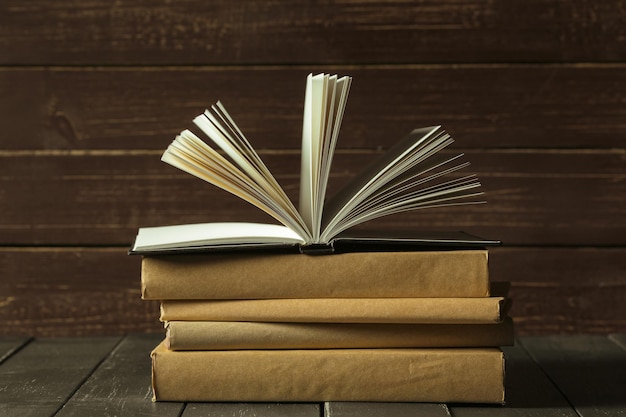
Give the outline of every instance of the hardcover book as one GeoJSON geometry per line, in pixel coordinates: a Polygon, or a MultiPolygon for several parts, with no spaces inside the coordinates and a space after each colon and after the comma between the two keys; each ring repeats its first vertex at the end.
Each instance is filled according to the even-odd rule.
{"type": "Polygon", "coordinates": [[[140,228],[130,253],[141,254],[180,251],[287,247],[331,252],[340,247],[350,251],[363,244],[369,247],[392,243],[407,247],[411,245],[423,246],[442,245],[465,246],[482,246],[499,243],[463,234],[448,236],[391,236],[376,234],[357,236],[348,232],[355,226],[380,217],[411,210],[457,205],[482,204],[479,180],[473,175],[460,175],[461,171],[469,165],[461,156],[439,153],[454,141],[439,125],[414,130],[374,161],[331,198],[325,198],[330,171],[351,84],[351,77],[322,74],[307,76],[304,106],[302,137],[299,205],[297,209],[222,104],[218,102],[194,119],[194,124],[214,145],[209,145],[189,129],[181,132],[163,154],[162,160],[239,197],[270,215],[281,224],[241,223],[213,223],[140,228]]]}
{"type": "Polygon", "coordinates": [[[503,403],[505,394],[504,379],[504,357],[500,348],[413,348],[391,349],[324,349],[278,350],[188,351],[171,351],[162,342],[152,353],[152,378],[154,399],[158,401],[220,401],[301,402],[348,401],[503,403]]]}
{"type": "Polygon", "coordinates": [[[464,297],[488,297],[490,293],[490,284],[487,249],[470,250],[418,251],[392,252],[354,252],[335,254],[331,256],[304,256],[282,253],[241,252],[233,254],[212,253],[172,254],[165,256],[143,256],[141,266],[142,298],[156,300],[202,300],[347,298],[464,297]]]}
{"type": "Polygon", "coordinates": [[[164,322],[171,321],[269,322],[282,323],[363,323],[442,324],[493,324],[502,322],[507,315],[511,302],[508,296],[509,283],[503,282],[491,283],[491,297],[474,297],[412,298],[408,297],[394,298],[318,298],[278,299],[172,300],[163,300],[160,304],[160,320],[164,322]]]}
{"type": "Polygon", "coordinates": [[[166,323],[166,344],[169,350],[190,351],[213,350],[300,349],[395,348],[445,348],[492,347],[514,345],[513,321],[508,317],[500,323],[482,324],[446,324],[366,323],[300,323],[225,321],[170,321],[166,323]]]}

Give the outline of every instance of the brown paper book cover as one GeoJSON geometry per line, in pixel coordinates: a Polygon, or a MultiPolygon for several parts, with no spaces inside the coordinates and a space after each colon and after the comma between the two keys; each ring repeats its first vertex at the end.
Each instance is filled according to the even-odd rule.
{"type": "Polygon", "coordinates": [[[487,250],[444,250],[436,251],[344,253],[325,256],[312,256],[289,254],[260,254],[256,253],[220,255],[212,254],[193,254],[144,257],[142,261],[142,298],[147,299],[165,300],[196,299],[257,299],[280,298],[356,298],[441,297],[485,297],[490,295],[487,250]]]}
{"type": "Polygon", "coordinates": [[[508,317],[503,322],[495,324],[379,324],[357,323],[279,323],[245,322],[177,321],[166,322],[166,345],[171,350],[227,350],[250,349],[324,349],[347,348],[414,348],[447,347],[492,347],[512,345],[514,340],[513,321],[508,317]]]}
{"type": "Polygon", "coordinates": [[[158,401],[266,401],[289,402],[354,401],[504,403],[504,356],[499,348],[410,349],[348,349],[292,350],[178,351],[170,351],[163,342],[152,353],[154,399],[158,401]]]}
{"type": "Polygon", "coordinates": [[[368,323],[467,324],[494,323],[501,322],[507,313],[511,301],[507,298],[509,283],[504,282],[491,283],[491,297],[452,298],[325,298],[238,300],[165,300],[161,302],[161,321],[223,321],[329,323],[368,323]]]}

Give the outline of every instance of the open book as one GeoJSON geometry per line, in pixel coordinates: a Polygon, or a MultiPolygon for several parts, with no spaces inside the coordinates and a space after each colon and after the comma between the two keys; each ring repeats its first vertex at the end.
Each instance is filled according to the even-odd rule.
{"type": "MultiPolygon", "coordinates": [[[[340,238],[355,241],[345,236],[347,230],[361,223],[384,216],[405,211],[445,206],[482,203],[479,180],[473,175],[462,176],[455,173],[470,164],[461,160],[462,155],[443,155],[438,152],[454,141],[439,125],[414,130],[350,181],[332,198],[326,199],[326,191],[335,149],[351,83],[351,77],[322,74],[309,74],[306,83],[302,136],[300,196],[297,209],[220,102],[195,118],[194,123],[212,142],[216,149],[206,143],[190,130],[185,130],[178,135],[162,156],[163,161],[221,188],[256,206],[277,220],[281,224],[237,223],[213,223],[141,228],[130,253],[141,253],[198,249],[270,246],[331,247],[340,238]]],[[[490,243],[465,235],[448,238],[404,236],[400,241],[424,243],[481,244],[490,243]]],[[[378,242],[392,238],[379,234],[355,239],[378,242]]]]}

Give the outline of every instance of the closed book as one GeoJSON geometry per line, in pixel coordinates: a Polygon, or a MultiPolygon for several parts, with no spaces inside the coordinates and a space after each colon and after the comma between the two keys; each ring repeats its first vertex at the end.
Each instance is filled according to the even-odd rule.
{"type": "Polygon", "coordinates": [[[328,298],[233,300],[165,300],[161,302],[161,321],[240,321],[263,322],[303,322],[326,323],[368,323],[465,324],[494,323],[501,322],[507,313],[510,301],[507,297],[509,284],[504,281],[491,284],[491,293],[490,297],[454,298],[449,297],[441,298],[328,298]]]}
{"type": "Polygon", "coordinates": [[[142,298],[161,300],[204,299],[338,298],[457,297],[485,297],[490,295],[487,249],[474,250],[446,250],[391,252],[355,252],[316,256],[297,254],[272,253],[186,254],[142,257],[142,298]]]}
{"type": "Polygon", "coordinates": [[[502,322],[494,324],[413,324],[343,323],[281,323],[247,322],[183,321],[166,322],[166,344],[170,350],[226,350],[249,349],[322,349],[345,348],[406,348],[429,347],[491,347],[512,345],[514,340],[513,323],[509,317],[502,322]]]}
{"type": "Polygon", "coordinates": [[[159,401],[252,401],[301,402],[346,401],[499,403],[504,402],[504,356],[499,348],[370,349],[270,350],[197,351],[171,351],[162,343],[152,352],[154,400],[159,401]]]}

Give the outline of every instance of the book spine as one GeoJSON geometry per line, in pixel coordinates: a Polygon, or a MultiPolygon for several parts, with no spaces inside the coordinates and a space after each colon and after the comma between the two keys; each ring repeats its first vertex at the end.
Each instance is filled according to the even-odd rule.
{"type": "Polygon", "coordinates": [[[386,252],[348,253],[324,256],[312,256],[288,254],[238,255],[179,255],[144,257],[142,261],[142,298],[147,299],[165,300],[184,299],[257,299],[280,298],[331,298],[442,297],[489,297],[489,279],[486,250],[469,250],[462,251],[386,252]]]}
{"type": "Polygon", "coordinates": [[[366,349],[284,350],[193,351],[179,352],[167,350],[162,344],[152,352],[154,400],[160,401],[279,401],[283,402],[360,401],[455,402],[500,403],[504,402],[504,365],[502,352],[498,349],[366,349]]]}
{"type": "Polygon", "coordinates": [[[345,324],[323,323],[285,323],[174,321],[166,323],[166,345],[171,350],[211,350],[266,349],[326,349],[349,348],[414,348],[437,347],[495,347],[513,344],[513,323],[508,319],[499,324],[456,325],[406,324],[345,324]]]}
{"type": "Polygon", "coordinates": [[[228,321],[326,323],[396,323],[435,324],[494,323],[501,322],[506,312],[507,298],[494,296],[478,298],[348,298],[233,300],[165,300],[161,302],[160,313],[160,321],[228,321]]]}

